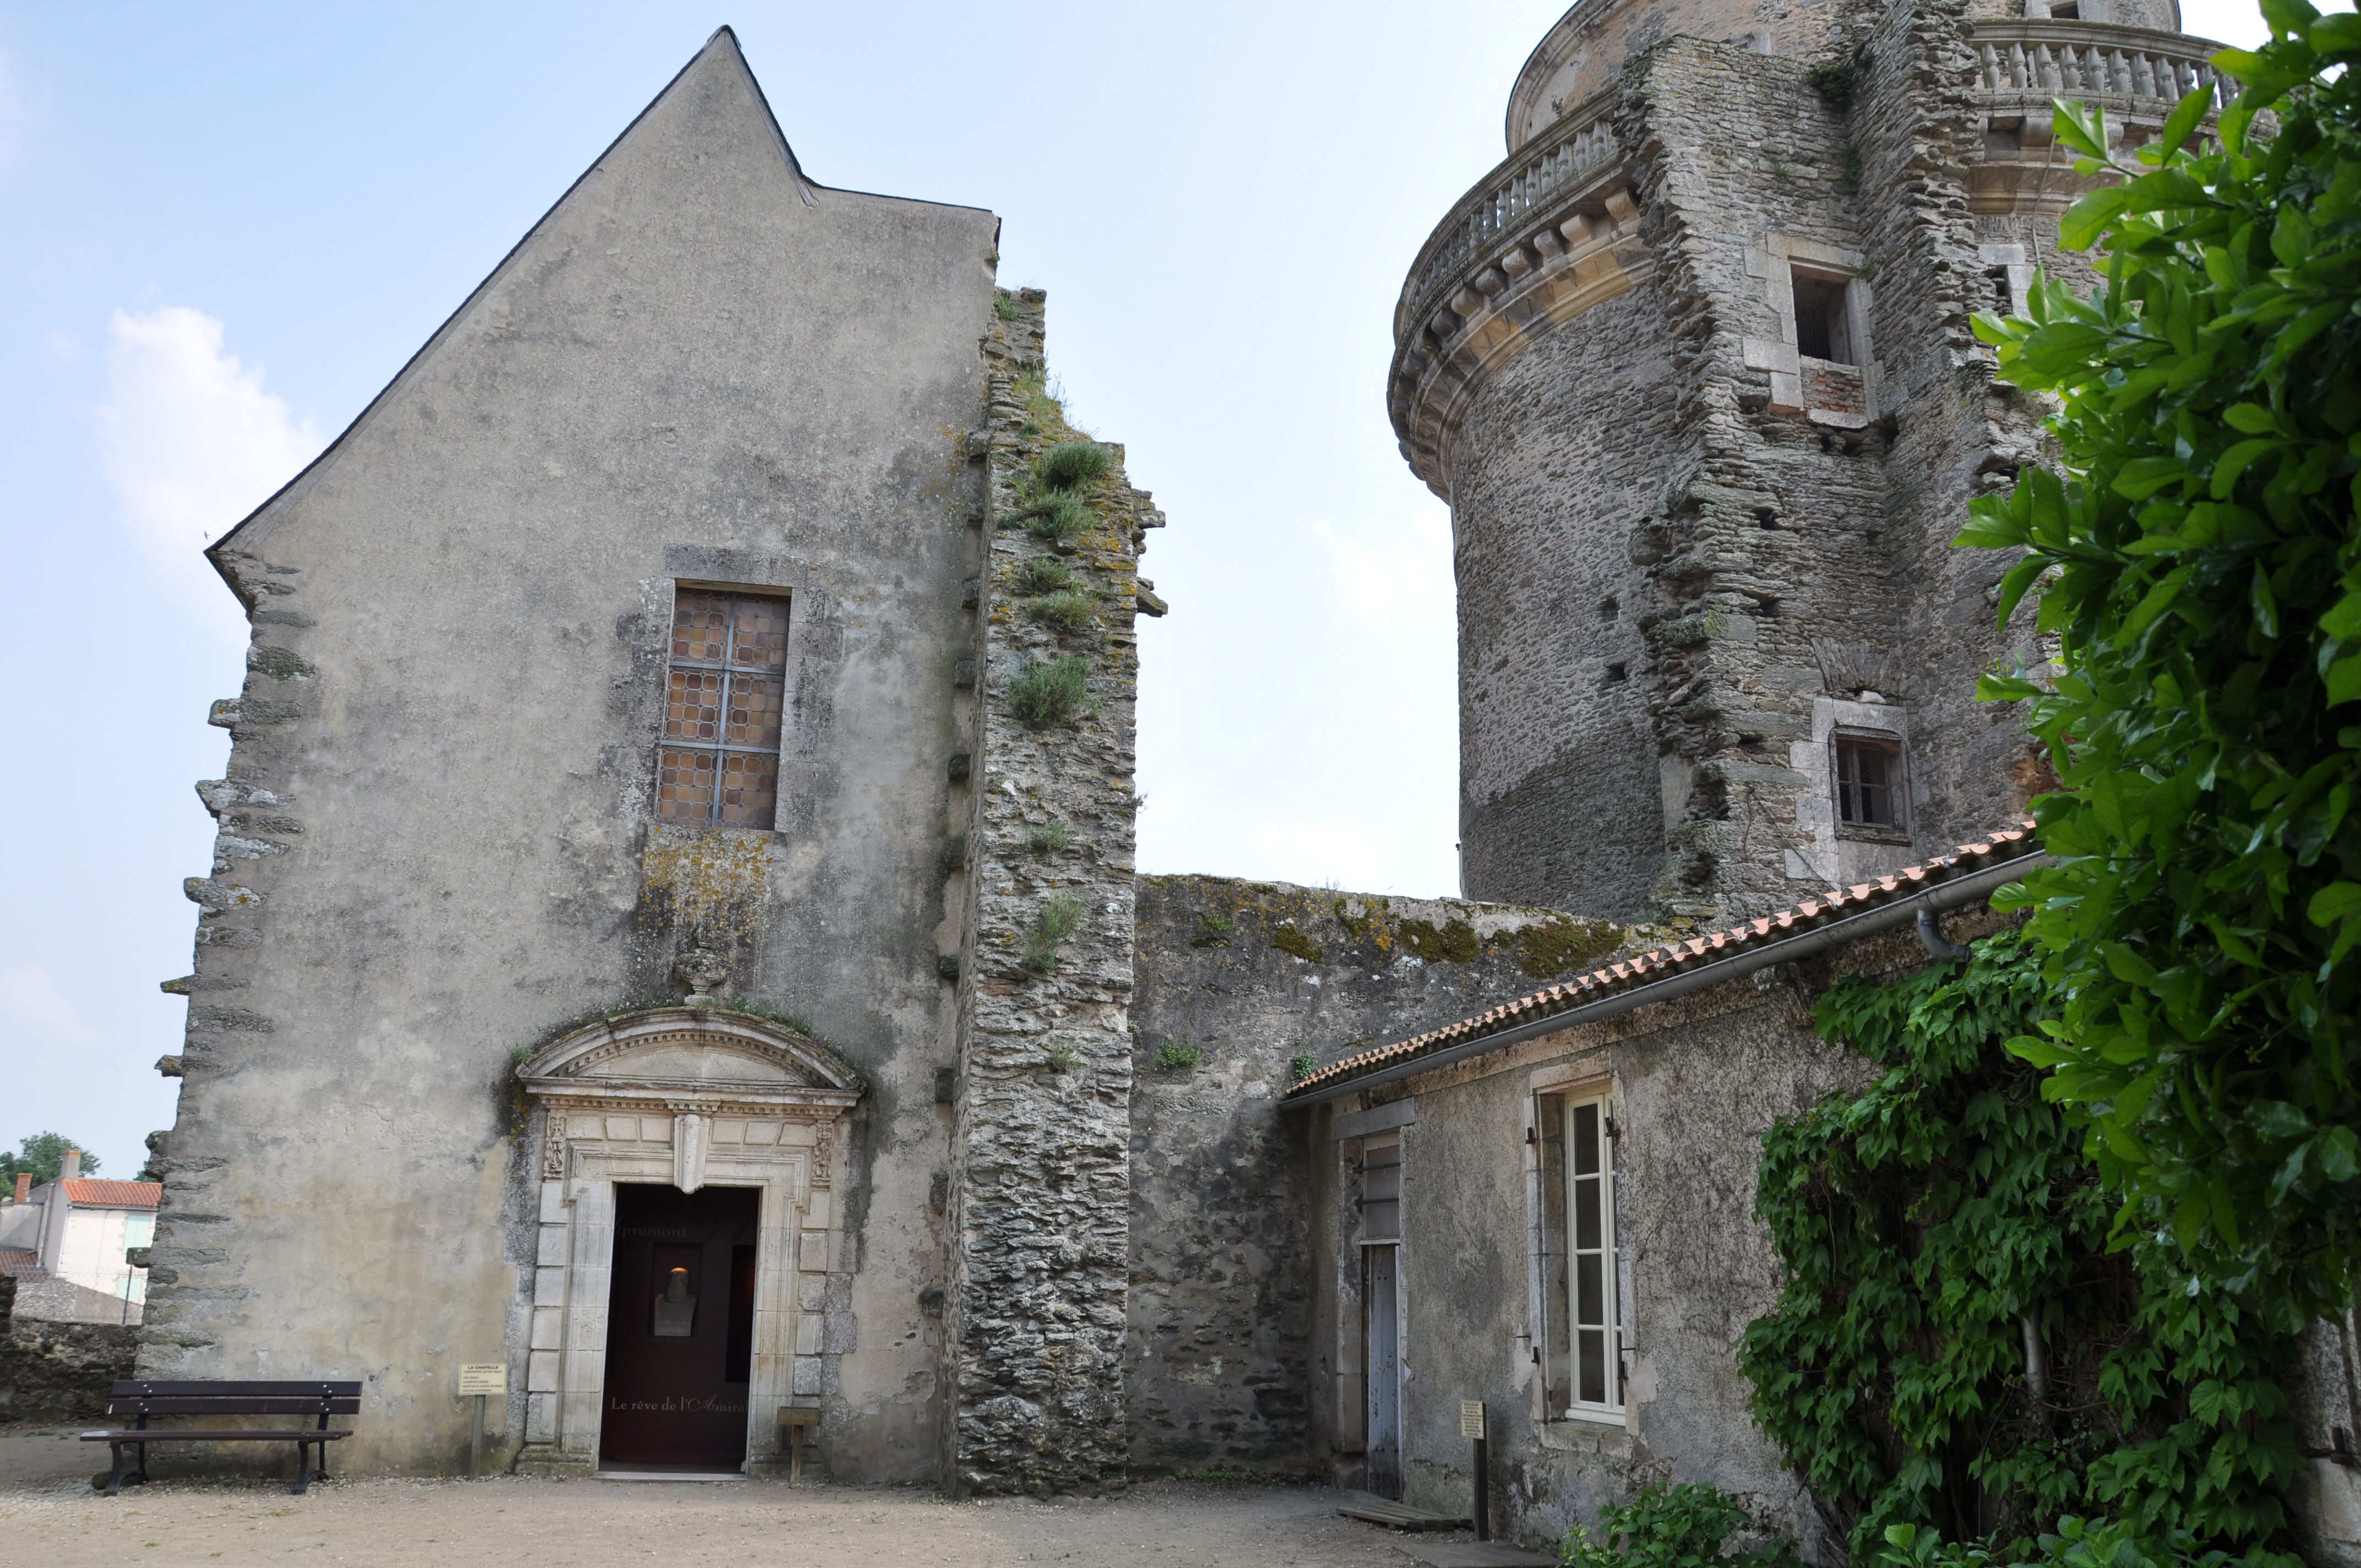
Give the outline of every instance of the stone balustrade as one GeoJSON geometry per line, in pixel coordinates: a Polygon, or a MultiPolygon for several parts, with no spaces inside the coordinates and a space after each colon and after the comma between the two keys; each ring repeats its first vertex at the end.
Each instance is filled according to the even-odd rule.
{"type": "Polygon", "coordinates": [[[2222,45],[2186,35],[2085,21],[2012,18],[1976,22],[1971,40],[1978,59],[1977,96],[1996,107],[2011,107],[2026,99],[2044,108],[2052,97],[2081,98],[2153,116],[2167,112],[2190,92],[2202,89],[2213,94],[2216,108],[2224,101],[2225,80],[2207,60],[2222,45]]]}
{"type": "Polygon", "coordinates": [[[1610,88],[1568,112],[1487,175],[1453,209],[1434,231],[1412,265],[1396,313],[1396,339],[1400,345],[1443,302],[1516,243],[1518,230],[1547,215],[1545,210],[1577,192],[1615,161],[1617,153],[1609,122],[1617,95],[1610,88]]]}

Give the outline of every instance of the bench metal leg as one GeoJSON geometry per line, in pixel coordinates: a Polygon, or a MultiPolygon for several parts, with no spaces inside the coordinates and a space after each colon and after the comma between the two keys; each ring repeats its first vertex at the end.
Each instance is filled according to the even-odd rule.
{"type": "Polygon", "coordinates": [[[110,1444],[111,1457],[111,1468],[104,1494],[110,1497],[118,1497],[124,1475],[124,1449],[126,1445],[118,1442],[110,1444]]]}
{"type": "Polygon", "coordinates": [[[306,1441],[299,1440],[297,1443],[298,1453],[298,1471],[293,1491],[297,1495],[306,1493],[311,1477],[310,1453],[311,1444],[306,1441]]]}

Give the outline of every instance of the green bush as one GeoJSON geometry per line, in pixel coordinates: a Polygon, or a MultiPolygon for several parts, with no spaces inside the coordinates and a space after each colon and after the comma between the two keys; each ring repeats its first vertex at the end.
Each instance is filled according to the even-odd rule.
{"type": "Polygon", "coordinates": [[[1063,542],[1083,532],[1095,519],[1095,514],[1086,502],[1071,495],[1058,495],[1048,499],[1027,509],[1024,514],[1026,529],[1036,536],[1052,543],[1063,542]]]}
{"type": "Polygon", "coordinates": [[[1070,825],[1062,821],[1054,820],[1049,822],[1032,826],[1027,832],[1027,846],[1034,853],[1049,853],[1064,850],[1074,842],[1074,833],[1070,825]]]}
{"type": "Polygon", "coordinates": [[[1033,599],[1024,607],[1028,619],[1063,636],[1078,636],[1092,630],[1097,624],[1098,599],[1086,591],[1073,590],[1033,599]]]}
{"type": "Polygon", "coordinates": [[[1318,1059],[1315,1054],[1306,1052],[1294,1054],[1290,1058],[1289,1080],[1291,1084],[1310,1076],[1318,1067],[1318,1059]]]}
{"type": "Polygon", "coordinates": [[[2216,1548],[2206,1548],[2188,1530],[2171,1530],[2142,1538],[2127,1521],[2061,1517],[2056,1533],[2045,1533],[2014,1559],[1973,1543],[1947,1543],[1938,1532],[1903,1523],[1884,1531],[1885,1544],[1874,1560],[1892,1568],[2301,1568],[2301,1558],[2256,1547],[2236,1557],[2216,1548]]]}
{"type": "Polygon", "coordinates": [[[2060,472],[2027,468],[2011,495],[1978,501],[1960,544],[2026,551],[2001,583],[2001,620],[2038,585],[2040,630],[2059,639],[2055,683],[1996,673],[1981,683],[1986,699],[2025,701],[2064,787],[2034,806],[2054,866],[2030,873],[2004,902],[2029,908],[2058,1014],[2012,1047],[2052,1072],[2045,1091],[2088,1128],[2088,1148],[2122,1201],[2120,1235],[2168,1234],[2190,1268],[2288,1326],[2350,1305],[2361,1258],[2361,966],[2347,962],[2361,929],[2361,16],[2317,13],[2303,0],[2264,0],[2272,43],[2213,58],[2246,86],[2221,117],[2219,144],[2197,142],[2208,93],[2191,93],[2134,162],[2114,163],[2099,115],[2061,103],[2055,132],[2083,176],[2122,175],[2076,203],[2061,224],[2061,245],[2105,247],[2104,283],[2086,303],[2055,280],[2036,284],[2025,319],[1976,321],[2008,381],[2056,396],[2060,472]],[[2265,107],[2279,115],[2270,140],[2247,134],[2265,107]]]}
{"type": "Polygon", "coordinates": [[[1027,595],[1039,595],[1054,593],[1066,588],[1071,580],[1072,571],[1068,563],[1051,555],[1030,556],[1017,564],[1015,574],[1015,582],[1019,592],[1027,595]]]}
{"type": "Polygon", "coordinates": [[[1721,1548],[1749,1522],[1742,1506],[1713,1486],[1700,1484],[1658,1485],[1643,1487],[1628,1505],[1603,1506],[1597,1532],[1577,1525],[1560,1546],[1560,1562],[1570,1568],[1802,1568],[1799,1557],[1784,1543],[1725,1555],[1721,1548]]]}
{"type": "Polygon", "coordinates": [[[1159,1069],[1170,1072],[1186,1071],[1196,1068],[1202,1060],[1202,1052],[1199,1047],[1179,1041],[1168,1038],[1160,1046],[1157,1058],[1157,1065],[1159,1069]]]}
{"type": "Polygon", "coordinates": [[[1040,459],[1038,469],[1043,488],[1054,491],[1071,491],[1100,481],[1112,470],[1112,454],[1107,447],[1092,441],[1071,441],[1053,445],[1040,459]]]}
{"type": "Polygon", "coordinates": [[[1010,685],[1007,696],[1011,712],[1024,726],[1036,730],[1051,729],[1071,718],[1082,708],[1087,694],[1086,679],[1090,666],[1088,660],[1081,655],[1071,655],[1048,663],[1027,661],[1010,685]]]}

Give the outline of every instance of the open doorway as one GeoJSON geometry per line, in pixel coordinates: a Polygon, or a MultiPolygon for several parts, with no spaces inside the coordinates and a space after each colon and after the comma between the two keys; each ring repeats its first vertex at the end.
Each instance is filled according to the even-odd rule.
{"type": "Polygon", "coordinates": [[[671,1186],[618,1184],[616,1193],[614,1244],[599,1455],[603,1468],[735,1471],[745,1462],[755,1296],[755,1265],[760,1192],[752,1188],[707,1187],[691,1195],[671,1186]]]}

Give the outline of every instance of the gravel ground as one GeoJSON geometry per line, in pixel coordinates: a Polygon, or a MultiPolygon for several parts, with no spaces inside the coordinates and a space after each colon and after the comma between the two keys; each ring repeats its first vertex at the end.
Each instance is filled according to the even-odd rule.
{"type": "Polygon", "coordinates": [[[582,1568],[649,1563],[761,1564],[765,1568],[866,1568],[870,1565],[956,1564],[962,1568],[1056,1563],[1175,1568],[1410,1568],[1417,1559],[1466,1563],[1473,1544],[1408,1538],[1336,1516],[1347,1494],[1311,1487],[1216,1486],[1187,1482],[1148,1482],[1117,1499],[1050,1503],[1018,1498],[958,1505],[916,1489],[501,1478],[481,1482],[387,1480],[320,1483],[299,1498],[279,1485],[166,1479],[109,1499],[90,1489],[89,1475],[105,1464],[103,1445],[82,1445],[62,1428],[0,1428],[0,1536],[7,1560],[60,1568],[85,1565],[255,1563],[288,1559],[445,1568],[555,1563],[582,1568]]]}

